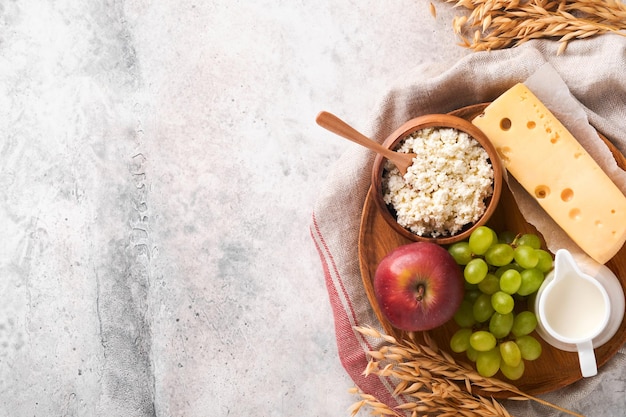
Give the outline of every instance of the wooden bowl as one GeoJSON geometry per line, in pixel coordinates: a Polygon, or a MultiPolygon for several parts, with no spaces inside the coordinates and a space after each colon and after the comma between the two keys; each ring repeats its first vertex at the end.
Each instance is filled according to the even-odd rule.
{"type": "Polygon", "coordinates": [[[503,168],[495,148],[480,129],[467,120],[450,114],[429,114],[412,119],[406,122],[397,129],[383,142],[383,146],[395,150],[398,146],[408,135],[425,128],[452,128],[466,133],[480,143],[487,153],[494,173],[493,194],[486,202],[486,209],[481,218],[476,222],[466,226],[459,232],[453,235],[435,237],[421,236],[412,232],[398,223],[392,210],[388,207],[383,198],[382,178],[386,159],[378,153],[374,161],[372,173],[372,188],[375,203],[385,220],[396,232],[412,241],[428,241],[442,245],[446,245],[467,239],[474,229],[487,223],[497,207],[503,184],[503,168]]]}

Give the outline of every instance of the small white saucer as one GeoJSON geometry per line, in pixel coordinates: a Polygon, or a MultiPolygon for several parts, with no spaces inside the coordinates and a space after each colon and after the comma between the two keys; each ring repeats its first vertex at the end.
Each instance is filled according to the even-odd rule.
{"type": "MultiPolygon", "coordinates": [[[[608,293],[611,305],[611,311],[609,321],[605,330],[592,340],[594,348],[600,347],[611,339],[616,333],[620,326],[624,316],[625,306],[626,303],[623,290],[617,277],[609,268],[594,261],[585,255],[573,255],[575,260],[582,272],[587,274],[594,278],[602,284],[608,293]]],[[[536,329],[537,333],[549,344],[563,351],[576,352],[576,346],[572,344],[568,344],[555,339],[547,333],[539,321],[536,329]]],[[[553,278],[555,272],[550,272],[546,277],[542,285],[536,295],[534,305],[534,310],[538,311],[538,301],[543,290],[553,278]]]]}

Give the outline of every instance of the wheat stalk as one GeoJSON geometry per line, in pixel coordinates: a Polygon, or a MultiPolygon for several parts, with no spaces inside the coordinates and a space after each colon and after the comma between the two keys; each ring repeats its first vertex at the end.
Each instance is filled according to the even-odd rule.
{"type": "Polygon", "coordinates": [[[529,0],[525,1],[515,0],[443,0],[448,3],[454,3],[454,7],[467,9],[470,13],[454,17],[452,24],[453,30],[461,40],[461,45],[477,51],[493,50],[517,46],[532,39],[547,38],[559,39],[560,45],[557,55],[564,52],[569,42],[574,39],[583,39],[605,33],[611,33],[626,36],[622,31],[626,29],[626,5],[618,0],[529,0]]]}
{"type": "Polygon", "coordinates": [[[391,378],[398,382],[392,394],[408,399],[405,403],[393,409],[372,395],[356,390],[352,391],[362,398],[352,406],[350,410],[352,416],[356,415],[362,407],[369,406],[373,415],[404,416],[406,412],[410,412],[411,416],[426,415],[478,417],[512,417],[503,406],[494,399],[489,399],[474,392],[477,387],[482,393],[509,392],[513,394],[512,400],[531,400],[574,416],[582,417],[581,415],[526,394],[513,385],[500,380],[481,376],[469,365],[455,361],[453,357],[443,350],[439,349],[433,339],[426,332],[422,333],[423,342],[419,344],[414,333],[407,339],[397,340],[370,327],[356,327],[355,330],[368,337],[381,339],[387,342],[380,349],[368,352],[370,359],[364,372],[364,376],[373,375],[391,378]]]}

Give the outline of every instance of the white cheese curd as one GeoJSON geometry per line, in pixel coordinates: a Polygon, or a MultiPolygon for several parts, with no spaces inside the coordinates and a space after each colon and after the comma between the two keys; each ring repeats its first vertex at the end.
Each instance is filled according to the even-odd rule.
{"type": "Polygon", "coordinates": [[[426,237],[439,237],[455,235],[467,225],[478,221],[486,209],[485,200],[493,194],[493,170],[487,153],[477,141],[466,133],[452,128],[425,128],[407,136],[396,150],[400,152],[413,153],[417,155],[404,178],[393,164],[387,161],[383,173],[383,195],[385,203],[395,210],[398,223],[415,234],[426,237]]]}

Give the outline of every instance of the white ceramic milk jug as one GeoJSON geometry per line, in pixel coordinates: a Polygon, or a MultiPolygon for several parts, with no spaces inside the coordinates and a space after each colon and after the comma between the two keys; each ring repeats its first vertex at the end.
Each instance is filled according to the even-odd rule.
{"type": "Polygon", "coordinates": [[[578,352],[581,371],[583,377],[589,377],[597,374],[597,366],[592,341],[597,336],[605,329],[608,323],[611,309],[609,296],[603,285],[592,277],[582,272],[569,251],[561,249],[557,251],[555,256],[554,277],[544,288],[537,302],[537,318],[547,333],[554,338],[564,343],[575,345],[578,352]]]}

